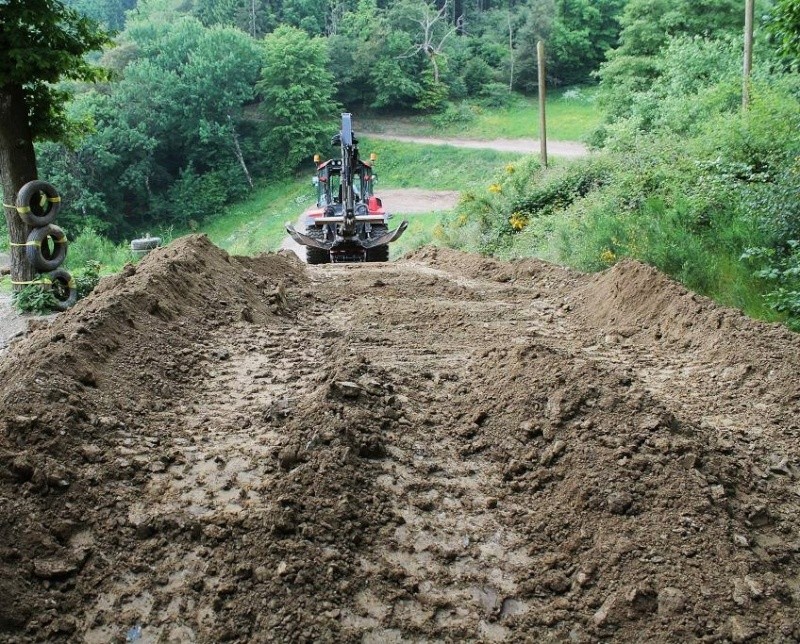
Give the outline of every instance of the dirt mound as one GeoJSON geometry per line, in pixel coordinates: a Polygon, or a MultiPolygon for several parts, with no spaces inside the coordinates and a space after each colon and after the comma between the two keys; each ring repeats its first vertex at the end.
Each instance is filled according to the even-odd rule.
{"type": "Polygon", "coordinates": [[[755,322],[737,310],[721,307],[711,300],[690,291],[649,266],[633,260],[625,260],[608,270],[587,279],[586,283],[576,291],[577,299],[581,300],[578,313],[588,325],[602,328],[605,332],[636,340],[645,345],[668,344],[702,357],[706,363],[716,363],[721,371],[729,369],[728,373],[748,382],[757,390],[765,381],[770,384],[771,396],[780,395],[785,403],[797,403],[800,399],[800,383],[797,378],[800,367],[800,337],[780,325],[755,322]]]}
{"type": "MultiPolygon", "coordinates": [[[[108,444],[123,440],[132,445],[143,440],[155,447],[159,441],[147,426],[152,414],[162,411],[185,395],[186,383],[205,376],[209,362],[221,357],[208,332],[237,322],[265,324],[289,310],[286,288],[303,280],[303,271],[296,261],[282,257],[236,259],[212,245],[205,237],[191,236],[149,254],[138,266],[128,266],[120,275],[104,279],[93,294],[51,323],[15,345],[0,365],[3,389],[0,401],[2,432],[0,439],[0,503],[4,517],[0,534],[0,593],[8,600],[0,605],[0,630],[25,623],[35,614],[75,614],[81,598],[72,593],[61,609],[48,609],[37,586],[65,580],[67,589],[75,585],[69,579],[85,565],[91,549],[86,527],[113,529],[98,518],[109,504],[107,482],[121,478],[132,463],[108,458],[108,444]]],[[[37,618],[36,628],[48,623],[52,635],[72,624],[37,618]]],[[[105,568],[96,556],[90,563],[98,571],[105,568]]]]}
{"type": "Polygon", "coordinates": [[[578,279],[578,274],[556,265],[540,260],[532,258],[507,262],[484,256],[469,254],[442,247],[427,246],[411,252],[406,256],[407,260],[422,262],[431,266],[477,279],[487,279],[502,283],[520,280],[533,280],[543,286],[556,282],[560,286],[578,279]]]}
{"type": "MultiPolygon", "coordinates": [[[[506,596],[496,587],[496,612],[518,612],[515,628],[540,637],[556,634],[559,640],[590,641],[617,634],[624,640],[690,639],[711,636],[738,639],[770,631],[761,621],[768,615],[778,628],[794,629],[793,576],[783,576],[780,561],[794,560],[797,541],[784,542],[781,534],[796,534],[799,521],[776,511],[794,504],[790,485],[775,484],[760,490],[753,455],[732,450],[729,437],[675,414],[625,372],[584,362],[579,356],[537,340],[513,350],[497,348],[486,351],[473,367],[480,375],[470,382],[471,393],[463,407],[472,415],[458,429],[465,454],[482,454],[502,469],[502,482],[492,494],[498,509],[518,509],[503,522],[525,545],[518,564],[520,581],[515,594],[506,596]]],[[[769,454],[761,453],[762,463],[769,463],[769,454]]]]}
{"type": "Polygon", "coordinates": [[[584,276],[535,260],[505,263],[443,249],[424,249],[388,265],[330,265],[308,269],[291,256],[230,257],[201,237],[187,237],[148,256],[139,266],[103,283],[95,295],[16,345],[0,365],[4,385],[0,424],[0,631],[6,640],[157,641],[577,641],[797,641],[800,637],[800,468],[797,378],[769,379],[763,360],[742,371],[737,356],[771,355],[772,373],[789,374],[796,365],[796,337],[717,309],[644,266],[627,262],[598,276],[584,276]]]}

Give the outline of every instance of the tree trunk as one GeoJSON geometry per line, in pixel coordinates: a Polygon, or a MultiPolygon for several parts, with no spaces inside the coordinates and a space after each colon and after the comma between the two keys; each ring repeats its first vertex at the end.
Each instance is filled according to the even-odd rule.
{"type": "Polygon", "coordinates": [[[515,60],[513,42],[513,29],[511,17],[511,11],[509,8],[508,16],[509,46],[510,66],[509,89],[510,92],[513,91],[514,75],[514,66],[515,60]]]}
{"type": "Polygon", "coordinates": [[[435,52],[430,54],[430,59],[432,63],[434,71],[434,83],[437,84],[439,83],[439,68],[438,64],[436,60],[436,56],[435,52]]]}
{"type": "Polygon", "coordinates": [[[232,138],[234,146],[235,155],[242,168],[248,184],[251,190],[254,188],[253,180],[246,164],[239,142],[239,138],[230,115],[227,116],[231,130],[232,138]]]}
{"type": "MultiPolygon", "coordinates": [[[[11,84],[0,87],[0,178],[2,182],[3,204],[14,205],[19,190],[27,183],[38,178],[35,155],[28,118],[28,109],[21,84],[11,84]]],[[[11,279],[15,282],[26,282],[34,279],[35,271],[27,260],[24,246],[11,246],[11,279]]],[[[19,216],[15,208],[4,208],[11,243],[22,244],[26,242],[30,229],[19,216]]],[[[14,290],[20,290],[25,285],[17,284],[14,290]]]]}

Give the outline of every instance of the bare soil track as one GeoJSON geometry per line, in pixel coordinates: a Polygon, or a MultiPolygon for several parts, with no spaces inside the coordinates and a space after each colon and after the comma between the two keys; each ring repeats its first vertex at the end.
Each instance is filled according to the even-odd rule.
{"type": "Polygon", "coordinates": [[[800,340],[780,327],[756,323],[686,291],[647,266],[627,261],[597,276],[584,276],[534,260],[507,264],[450,251],[425,249],[392,264],[305,267],[290,254],[232,258],[201,237],[187,237],[152,253],[135,268],[103,281],[96,293],[12,347],[0,363],[0,640],[13,642],[64,641],[218,641],[734,641],[796,642],[800,637],[800,382],[800,340]]]}

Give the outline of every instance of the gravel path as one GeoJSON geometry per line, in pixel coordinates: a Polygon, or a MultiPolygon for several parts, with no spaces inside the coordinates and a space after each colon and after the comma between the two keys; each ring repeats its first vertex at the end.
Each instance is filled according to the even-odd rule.
{"type": "MultiPolygon", "coordinates": [[[[0,356],[2,356],[11,339],[25,332],[27,328],[27,323],[31,316],[24,316],[18,313],[12,304],[12,299],[10,294],[0,292],[0,356]]],[[[6,254],[0,254],[0,267],[9,265],[9,256],[6,254]]]]}

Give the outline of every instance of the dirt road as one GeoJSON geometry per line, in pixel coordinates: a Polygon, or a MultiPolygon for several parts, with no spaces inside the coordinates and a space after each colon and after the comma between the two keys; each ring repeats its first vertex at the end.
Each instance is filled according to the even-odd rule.
{"type": "Polygon", "coordinates": [[[627,261],[598,276],[584,276],[536,261],[506,264],[449,251],[427,249],[391,265],[302,266],[292,255],[233,259],[200,237],[189,237],[153,252],[124,274],[104,280],[97,293],[17,345],[0,363],[0,513],[0,638],[9,641],[68,639],[91,642],[139,638],[143,641],[628,641],[796,641],[800,636],[800,451],[800,340],[780,327],[758,324],[686,291],[648,267],[627,261]]]}
{"type": "MultiPolygon", "coordinates": [[[[491,149],[504,152],[512,152],[524,154],[538,154],[540,150],[540,141],[535,139],[498,139],[484,140],[412,136],[376,133],[363,133],[364,137],[382,140],[389,140],[430,145],[448,145],[456,147],[479,149],[491,149]]],[[[549,155],[571,158],[586,157],[589,153],[588,147],[583,143],[572,141],[547,141],[549,155]]]]}

